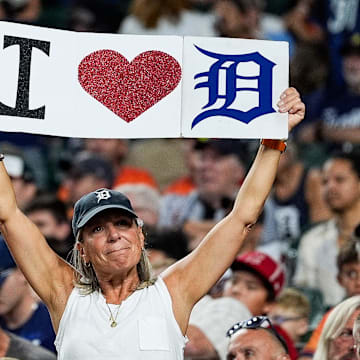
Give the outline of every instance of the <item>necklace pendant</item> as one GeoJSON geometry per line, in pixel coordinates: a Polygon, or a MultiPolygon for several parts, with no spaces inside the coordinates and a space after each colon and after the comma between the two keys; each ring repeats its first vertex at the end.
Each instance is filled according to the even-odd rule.
{"type": "Polygon", "coordinates": [[[116,327],[117,326],[117,322],[113,320],[114,321],[112,321],[110,326],[112,327],[116,327]]]}

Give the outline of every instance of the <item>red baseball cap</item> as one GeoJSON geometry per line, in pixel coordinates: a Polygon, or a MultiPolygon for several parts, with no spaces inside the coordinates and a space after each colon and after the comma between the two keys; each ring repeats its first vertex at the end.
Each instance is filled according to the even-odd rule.
{"type": "Polygon", "coordinates": [[[282,265],[275,261],[273,258],[266,254],[258,251],[254,251],[252,252],[248,252],[238,256],[235,260],[231,266],[231,269],[235,271],[238,270],[247,270],[258,275],[264,282],[267,286],[273,293],[275,297],[280,293],[285,283],[285,274],[282,265]]]}

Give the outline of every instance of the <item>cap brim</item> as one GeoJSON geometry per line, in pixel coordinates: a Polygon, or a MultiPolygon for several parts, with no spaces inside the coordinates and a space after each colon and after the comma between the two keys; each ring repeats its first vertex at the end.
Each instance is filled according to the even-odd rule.
{"type": "Polygon", "coordinates": [[[109,204],[107,205],[103,205],[95,208],[89,211],[82,219],[77,226],[77,230],[83,227],[89,220],[99,213],[105,210],[110,209],[119,209],[123,210],[127,212],[135,217],[138,217],[136,213],[125,207],[120,205],[113,204],[109,204]]]}

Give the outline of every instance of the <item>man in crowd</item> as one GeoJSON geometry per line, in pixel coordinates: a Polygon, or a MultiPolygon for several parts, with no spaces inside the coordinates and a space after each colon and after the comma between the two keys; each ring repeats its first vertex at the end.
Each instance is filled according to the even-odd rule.
{"type": "Polygon", "coordinates": [[[185,195],[173,194],[166,194],[162,200],[159,222],[159,226],[170,227],[184,227],[185,232],[190,236],[190,249],[194,248],[208,231],[221,219],[228,213],[234,201],[234,197],[240,186],[245,174],[245,168],[243,157],[245,153],[242,143],[238,140],[218,140],[198,141],[194,148],[199,151],[194,178],[196,189],[189,194],[185,195]]]}
{"type": "Polygon", "coordinates": [[[227,333],[230,339],[226,360],[241,360],[245,359],[262,360],[290,360],[286,346],[283,342],[266,317],[255,317],[246,321],[235,324],[227,333]]]}
{"type": "Polygon", "coordinates": [[[60,200],[49,194],[42,194],[31,201],[25,209],[25,212],[28,216],[38,227],[46,239],[51,248],[60,256],[64,259],[68,261],[68,253],[72,250],[75,240],[72,233],[70,222],[67,216],[67,209],[65,204],[60,200]]]}
{"type": "Polygon", "coordinates": [[[283,269],[269,256],[260,252],[248,252],[238,257],[232,265],[230,278],[225,286],[223,297],[213,299],[209,294],[201,299],[195,306],[190,317],[187,335],[190,340],[185,349],[185,356],[191,359],[201,359],[205,358],[226,360],[227,339],[224,335],[228,327],[236,320],[244,320],[248,318],[252,315],[262,315],[266,313],[275,298],[281,292],[285,279],[283,269]]]}
{"type": "Polygon", "coordinates": [[[298,252],[297,265],[294,278],[294,285],[302,287],[316,288],[320,290],[324,298],[326,305],[333,306],[343,299],[345,294],[344,290],[338,282],[337,277],[336,257],[341,246],[348,242],[352,235],[356,227],[360,222],[360,157],[358,153],[354,152],[350,153],[334,153],[325,163],[322,170],[323,184],[323,189],[326,203],[328,204],[333,214],[330,220],[315,226],[303,235],[300,241],[298,252]]]}

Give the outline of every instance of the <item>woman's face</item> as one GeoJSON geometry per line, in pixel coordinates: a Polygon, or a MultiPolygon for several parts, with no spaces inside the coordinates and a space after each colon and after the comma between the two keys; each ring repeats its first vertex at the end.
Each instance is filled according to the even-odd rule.
{"type": "Polygon", "coordinates": [[[98,276],[113,276],[114,274],[126,272],[136,267],[140,259],[142,249],[144,245],[144,237],[141,228],[137,226],[136,222],[134,217],[119,209],[109,209],[98,214],[85,225],[82,234],[83,243],[79,243],[80,253],[86,263],[90,262],[98,276]]]}

